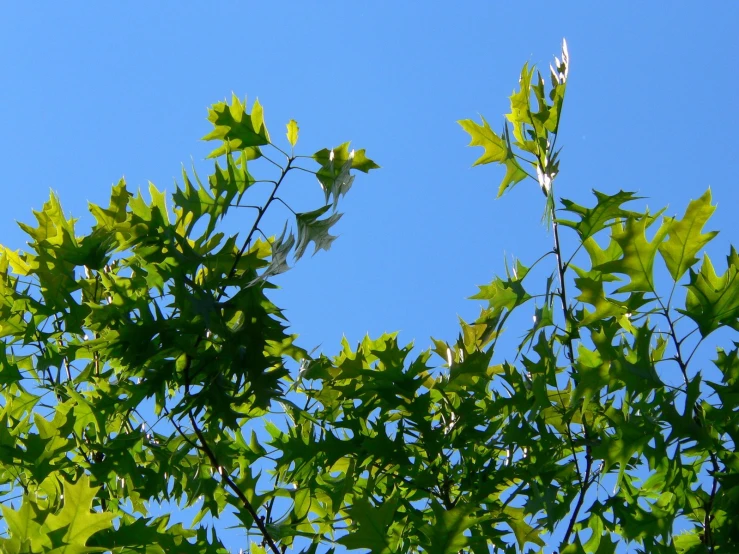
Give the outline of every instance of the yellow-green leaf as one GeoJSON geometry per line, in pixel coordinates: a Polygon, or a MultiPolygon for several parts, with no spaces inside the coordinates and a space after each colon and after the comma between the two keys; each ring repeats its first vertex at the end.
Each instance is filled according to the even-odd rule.
{"type": "MultiPolygon", "coordinates": [[[[85,546],[89,538],[98,531],[112,527],[113,513],[91,513],[92,502],[99,487],[89,487],[89,476],[83,474],[74,485],[65,481],[63,486],[64,492],[64,502],[63,507],[58,514],[51,514],[46,520],[50,533],[57,530],[65,530],[61,539],[65,546],[69,546],[69,552],[78,552],[79,548],[85,546]]],[[[66,552],[63,548],[60,552],[66,552]]]]}
{"type": "Polygon", "coordinates": [[[298,140],[299,127],[296,121],[291,119],[287,125],[287,138],[290,144],[294,147],[298,140]]]}
{"type": "Polygon", "coordinates": [[[457,123],[470,135],[471,139],[468,146],[481,146],[485,149],[483,155],[474,162],[473,166],[496,162],[506,166],[506,173],[499,188],[498,196],[502,195],[506,190],[524,179],[527,175],[515,158],[513,152],[505,139],[494,132],[486,120],[482,118],[482,125],[470,120],[462,120],[457,123]]]}

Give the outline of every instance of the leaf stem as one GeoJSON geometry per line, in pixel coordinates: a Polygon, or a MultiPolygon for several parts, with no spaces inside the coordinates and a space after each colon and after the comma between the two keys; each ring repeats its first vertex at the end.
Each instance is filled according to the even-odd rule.
{"type": "MultiPolygon", "coordinates": [[[[678,365],[682,374],[686,388],[689,384],[689,379],[687,371],[687,365],[684,361],[681,351],[681,341],[678,340],[674,324],[671,317],[668,309],[663,305],[662,305],[663,311],[662,313],[667,321],[669,328],[669,334],[673,341],[674,346],[676,350],[676,354],[674,358],[678,365]]],[[[654,293],[661,305],[662,304],[660,298],[654,293]]]]}
{"type": "Polygon", "coordinates": [[[281,153],[287,158],[290,159],[291,157],[289,154],[273,143],[271,142],[269,142],[269,146],[271,146],[277,150],[281,153]]]}
{"type": "MultiPolygon", "coordinates": [[[[267,156],[263,154],[262,153],[262,158],[279,168],[280,170],[284,172],[284,168],[279,164],[267,156]]],[[[291,160],[289,156],[288,157],[289,162],[291,160]]]]}
{"type": "Polygon", "coordinates": [[[297,214],[283,199],[279,197],[275,197],[275,201],[276,200],[283,204],[289,211],[293,213],[293,215],[297,216],[297,214]]]}
{"type": "Polygon", "coordinates": [[[317,175],[317,172],[309,169],[298,166],[293,166],[293,169],[299,170],[304,172],[309,173],[313,175],[317,175]]]}

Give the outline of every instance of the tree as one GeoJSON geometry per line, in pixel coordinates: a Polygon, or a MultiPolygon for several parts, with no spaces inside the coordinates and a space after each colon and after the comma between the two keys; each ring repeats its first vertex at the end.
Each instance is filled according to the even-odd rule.
{"type": "Polygon", "coordinates": [[[367,172],[379,166],[347,143],[306,156],[295,155],[299,125],[290,120],[284,149],[269,136],[258,101],[250,107],[236,98],[211,107],[214,172],[204,181],[185,171],[168,207],[164,194],[151,184],[148,200],[129,192],[123,180],[113,187],[108,208],[89,204],[96,224],[80,237],[54,194],[36,215],[38,226],[21,225],[31,238],[29,252],[2,250],[0,315],[2,406],[0,464],[7,552],[227,552],[214,525],[209,531],[200,520],[233,512],[241,529],[256,536],[250,552],[369,550],[373,552],[523,552],[548,550],[607,553],[624,544],[645,552],[733,552],[739,541],[738,427],[739,343],[718,345],[711,368],[696,353],[718,329],[739,330],[739,258],[732,247],[725,271],[717,273],[704,249],[716,233],[702,231],[714,210],[709,191],[690,203],[682,218],[623,207],[638,199],[633,192],[597,193],[592,207],[564,199],[555,210],[555,183],[559,168],[558,132],[570,66],[566,44],[547,85],[539,73],[525,65],[501,134],[486,122],[460,121],[474,145],[485,149],[475,164],[500,163],[506,168],[499,195],[526,179],[535,181],[546,197],[544,215],[554,248],[527,266],[520,260],[472,297],[487,303],[475,321],[461,323],[457,341],[433,340],[433,347],[416,355],[392,333],[343,347],[337,356],[305,352],[287,332],[282,312],[269,298],[270,280],[308,251],[329,248],[341,198],[353,184],[352,170],[367,172]],[[283,195],[285,181],[305,172],[315,174],[324,192],[320,208],[296,213],[283,195]],[[194,507],[197,516],[189,527],[150,514],[153,504],[194,507]],[[508,352],[503,328],[527,309],[534,322],[508,352]],[[278,235],[266,236],[264,215],[282,206],[290,219],[278,235]],[[251,211],[251,225],[237,237],[223,234],[225,218],[251,211]]]}

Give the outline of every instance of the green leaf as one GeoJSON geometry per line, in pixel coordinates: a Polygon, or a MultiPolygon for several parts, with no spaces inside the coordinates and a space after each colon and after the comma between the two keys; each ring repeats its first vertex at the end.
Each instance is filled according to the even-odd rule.
{"type": "Polygon", "coordinates": [[[294,147],[298,140],[299,127],[296,121],[291,119],[287,125],[287,138],[292,147],[294,147]]]}
{"type": "Polygon", "coordinates": [[[468,542],[464,532],[475,524],[476,518],[469,516],[474,510],[470,505],[459,505],[447,510],[437,502],[432,502],[432,508],[434,515],[434,522],[421,528],[421,532],[425,535],[428,541],[425,547],[425,552],[432,554],[454,554],[460,551],[468,542]]]}
{"type": "Polygon", "coordinates": [[[306,517],[309,512],[311,504],[310,490],[306,488],[299,488],[295,495],[294,505],[293,510],[296,518],[300,520],[306,517]]]}
{"type": "Polygon", "coordinates": [[[489,285],[479,286],[479,292],[470,298],[485,300],[489,301],[489,306],[496,314],[506,309],[510,311],[527,302],[531,297],[523,287],[523,280],[529,269],[518,261],[513,274],[506,281],[497,276],[489,285]]]}
{"type": "Polygon", "coordinates": [[[80,547],[86,546],[88,539],[97,532],[112,527],[113,513],[91,513],[92,502],[99,487],[89,487],[89,477],[82,475],[75,484],[64,482],[63,487],[64,493],[63,508],[59,513],[50,515],[46,520],[50,534],[57,530],[64,530],[62,540],[65,547],[58,550],[60,554],[66,552],[81,552],[80,547]]]}
{"type": "Polygon", "coordinates": [[[4,541],[3,551],[13,551],[12,546],[16,545],[17,552],[21,552],[21,544],[31,548],[24,551],[35,552],[49,551],[52,547],[52,542],[46,533],[43,523],[46,514],[40,513],[36,505],[32,503],[28,497],[24,496],[20,509],[16,511],[6,505],[2,506],[3,517],[7,525],[10,537],[4,541]]]}
{"type": "Polygon", "coordinates": [[[133,195],[127,190],[125,180],[121,179],[112,189],[110,200],[110,204],[108,208],[103,208],[91,203],[87,204],[89,210],[95,218],[97,223],[94,229],[101,229],[114,230],[126,221],[130,215],[127,211],[128,202],[133,195]]]}
{"type": "Polygon", "coordinates": [[[33,227],[19,222],[18,225],[38,243],[45,241],[51,244],[58,245],[62,244],[66,239],[76,243],[74,228],[75,219],[67,220],[64,215],[62,207],[56,194],[51,191],[49,201],[44,204],[42,211],[32,211],[38,222],[38,227],[33,227]]]}
{"type": "Polygon", "coordinates": [[[695,321],[698,325],[701,335],[705,337],[720,326],[728,326],[739,331],[739,257],[733,246],[727,260],[727,269],[723,275],[719,277],[716,273],[708,255],[704,255],[704,260],[699,273],[690,270],[690,282],[687,286],[686,309],[680,311],[695,321]]]}
{"type": "Polygon", "coordinates": [[[269,134],[264,124],[262,108],[257,99],[253,104],[251,115],[246,110],[246,102],[242,103],[234,93],[230,106],[226,101],[215,104],[208,110],[208,119],[214,125],[214,129],[203,138],[203,140],[221,140],[225,143],[211,152],[207,158],[213,158],[235,150],[248,150],[251,154],[251,158],[261,155],[258,147],[270,143],[269,134]]]}
{"type": "Polygon", "coordinates": [[[592,312],[587,314],[577,323],[581,326],[589,326],[592,322],[611,317],[620,317],[627,313],[628,310],[607,296],[604,290],[602,279],[595,279],[588,277],[580,277],[575,279],[575,284],[580,293],[576,298],[578,301],[590,304],[596,309],[592,312]]]}
{"type": "Polygon", "coordinates": [[[321,166],[316,175],[324,191],[327,204],[333,196],[333,206],[337,205],[339,198],[346,194],[352,185],[354,178],[350,173],[351,168],[366,172],[380,167],[365,155],[365,150],[349,150],[350,143],[346,142],[330,150],[325,148],[315,153],[312,158],[321,166]]]}
{"type": "Polygon", "coordinates": [[[522,552],[526,543],[530,542],[540,546],[545,546],[545,542],[540,538],[540,532],[525,521],[526,516],[523,509],[509,506],[505,508],[505,513],[508,517],[505,521],[511,528],[515,536],[518,547],[522,552]]]}
{"type": "Polygon", "coordinates": [[[506,166],[506,172],[498,191],[498,198],[508,189],[524,179],[527,175],[516,159],[507,141],[495,133],[483,117],[481,125],[471,120],[461,120],[457,123],[470,135],[471,140],[468,146],[481,146],[485,149],[483,155],[474,162],[473,166],[496,162],[506,166]]]}
{"type": "Polygon", "coordinates": [[[722,347],[717,347],[717,359],[713,362],[721,372],[723,382],[733,387],[739,387],[739,342],[734,342],[734,348],[727,353],[722,347]]]}
{"type": "Polygon", "coordinates": [[[338,539],[338,543],[350,550],[364,548],[368,549],[374,554],[390,554],[395,551],[390,547],[389,532],[397,507],[397,501],[391,499],[384,502],[378,507],[372,506],[367,499],[361,498],[356,500],[349,510],[349,514],[353,521],[352,528],[348,534],[338,539]]]}
{"type": "MultiPolygon", "coordinates": [[[[511,112],[507,115],[507,119],[514,125],[514,134],[516,138],[522,146],[525,141],[523,134],[524,125],[532,125],[531,110],[530,102],[532,89],[531,85],[534,71],[534,67],[529,68],[528,63],[524,63],[519,79],[519,90],[514,92],[509,98],[511,108],[511,112]]],[[[532,153],[536,153],[535,149],[532,153]]]]}
{"type": "Polygon", "coordinates": [[[303,213],[298,213],[296,216],[298,231],[297,243],[294,256],[296,261],[302,257],[308,245],[312,241],[315,245],[314,255],[321,249],[328,250],[333,242],[337,237],[329,234],[330,228],[341,219],[342,214],[335,213],[325,219],[318,219],[330,209],[328,205],[314,211],[303,213]]]}
{"type": "Polygon", "coordinates": [[[719,233],[715,232],[702,233],[702,229],[715,210],[715,206],[711,204],[711,192],[709,188],[699,199],[691,201],[682,220],[678,220],[674,218],[666,218],[668,225],[668,239],[660,245],[659,250],[673,279],[677,281],[684,275],[686,271],[698,261],[696,254],[711,240],[719,233]]]}
{"type": "Polygon", "coordinates": [[[612,238],[622,248],[622,255],[620,259],[608,262],[595,268],[600,271],[625,274],[630,278],[630,282],[616,290],[615,293],[628,292],[655,292],[653,277],[654,262],[658,248],[668,230],[668,226],[664,224],[658,229],[652,241],[647,240],[646,230],[654,219],[647,214],[639,218],[629,217],[624,224],[615,225],[611,228],[612,238]]]}
{"type": "Polygon", "coordinates": [[[164,554],[174,552],[181,554],[229,554],[217,538],[213,537],[209,542],[203,528],[197,530],[187,529],[180,523],[169,525],[170,518],[169,514],[152,519],[143,517],[130,521],[123,520],[117,529],[109,529],[101,532],[93,537],[92,541],[114,552],[138,552],[156,554],[164,554]]]}
{"type": "Polygon", "coordinates": [[[586,554],[582,544],[578,536],[576,534],[573,540],[569,545],[561,545],[562,547],[559,554],[586,554]]]}
{"type": "Polygon", "coordinates": [[[697,529],[692,529],[675,535],[673,540],[676,551],[680,554],[701,554],[708,551],[701,537],[702,533],[697,529]]]}
{"type": "Polygon", "coordinates": [[[639,213],[623,209],[621,204],[642,198],[631,192],[620,191],[613,195],[607,195],[596,190],[592,190],[597,200],[595,207],[587,208],[567,199],[561,199],[565,211],[570,212],[580,217],[579,221],[571,221],[557,218],[560,224],[575,229],[583,242],[605,228],[617,219],[633,217],[637,217],[639,213]]]}

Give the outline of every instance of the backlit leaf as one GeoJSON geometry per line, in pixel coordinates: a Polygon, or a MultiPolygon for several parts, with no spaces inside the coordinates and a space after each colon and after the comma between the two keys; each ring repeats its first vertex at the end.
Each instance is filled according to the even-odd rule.
{"type": "Polygon", "coordinates": [[[59,530],[65,530],[60,540],[70,548],[63,548],[58,552],[80,552],[79,547],[85,546],[89,538],[97,532],[112,526],[113,514],[109,513],[91,513],[92,502],[99,487],[89,487],[89,477],[84,475],[74,484],[65,481],[63,488],[64,492],[63,508],[59,513],[50,515],[46,521],[50,533],[59,530]]]}
{"type": "Polygon", "coordinates": [[[647,216],[637,217],[629,217],[624,224],[613,225],[611,229],[612,239],[621,246],[622,254],[618,260],[607,262],[595,268],[600,271],[626,274],[631,281],[614,292],[634,292],[638,291],[651,292],[655,291],[653,272],[655,257],[660,244],[668,231],[668,226],[663,224],[657,231],[653,239],[649,241],[646,235],[647,228],[653,219],[647,216]]]}
{"type": "Polygon", "coordinates": [[[298,140],[299,127],[296,121],[291,119],[287,125],[287,138],[289,143],[294,147],[298,140]]]}
{"type": "Polygon", "coordinates": [[[298,231],[298,236],[295,251],[295,259],[298,260],[304,253],[309,243],[314,242],[315,247],[314,254],[321,250],[328,250],[333,242],[337,237],[329,233],[330,228],[341,219],[342,214],[335,213],[324,219],[318,219],[330,209],[330,206],[325,206],[314,211],[305,213],[298,213],[296,216],[298,231]]]}
{"type": "Polygon", "coordinates": [[[574,228],[584,241],[596,234],[618,219],[623,219],[637,215],[635,212],[621,208],[622,204],[639,199],[633,192],[620,191],[613,195],[607,195],[593,189],[592,193],[596,196],[597,202],[593,208],[587,208],[567,199],[561,199],[565,211],[575,214],[581,218],[577,221],[558,219],[559,224],[574,228]]]}
{"type": "Polygon", "coordinates": [[[472,137],[469,146],[481,146],[485,149],[483,155],[475,161],[473,165],[478,165],[496,162],[506,166],[506,173],[499,187],[498,193],[499,197],[508,189],[528,176],[516,159],[509,145],[504,138],[496,134],[483,117],[481,125],[471,120],[461,120],[457,123],[472,137]]]}
{"type": "Polygon", "coordinates": [[[680,311],[695,321],[698,325],[701,335],[705,337],[720,326],[728,326],[739,331],[739,256],[733,246],[727,260],[727,268],[723,275],[718,276],[715,271],[708,255],[704,255],[703,263],[699,272],[690,271],[690,282],[687,287],[686,309],[680,311]]]}
{"type": "Polygon", "coordinates": [[[225,143],[211,152],[207,157],[212,158],[238,150],[249,150],[252,158],[259,156],[259,147],[270,143],[269,134],[264,123],[263,110],[258,100],[253,103],[251,115],[246,110],[246,103],[241,101],[234,93],[231,103],[221,102],[213,105],[208,111],[208,119],[215,128],[202,139],[205,140],[221,140],[225,143]]]}
{"type": "Polygon", "coordinates": [[[709,188],[699,199],[691,201],[682,220],[666,218],[669,223],[668,234],[668,239],[660,245],[659,250],[673,279],[677,281],[684,275],[686,271],[698,261],[696,254],[711,240],[716,236],[717,232],[702,233],[702,229],[715,210],[715,206],[711,204],[711,192],[709,188]]]}
{"type": "Polygon", "coordinates": [[[360,498],[355,501],[349,513],[354,523],[351,531],[346,535],[340,538],[338,542],[350,550],[359,549],[369,549],[372,553],[387,554],[394,552],[390,545],[389,527],[391,527],[398,502],[391,500],[387,500],[378,507],[374,507],[365,499],[360,498]]]}

